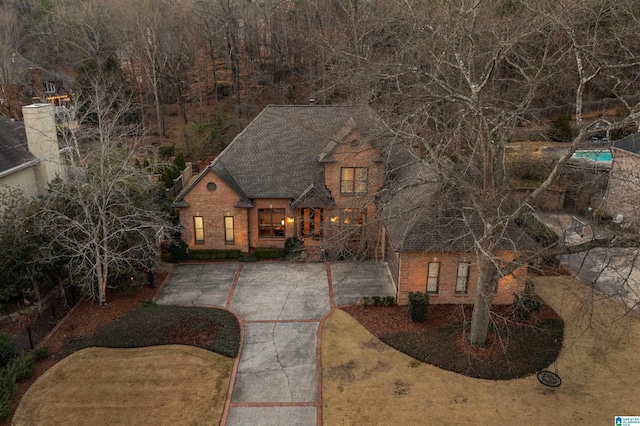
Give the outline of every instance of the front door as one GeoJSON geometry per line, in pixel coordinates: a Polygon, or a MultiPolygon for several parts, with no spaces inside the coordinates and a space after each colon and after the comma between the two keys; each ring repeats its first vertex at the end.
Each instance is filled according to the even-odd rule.
{"type": "Polygon", "coordinates": [[[321,239],[323,235],[324,213],[324,209],[320,208],[301,208],[299,211],[300,237],[310,237],[316,239],[321,239]]]}

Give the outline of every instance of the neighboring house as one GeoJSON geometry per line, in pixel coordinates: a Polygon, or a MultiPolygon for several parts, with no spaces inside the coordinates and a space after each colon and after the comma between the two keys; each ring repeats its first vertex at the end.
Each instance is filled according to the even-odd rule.
{"type": "MultiPolygon", "coordinates": [[[[424,162],[407,150],[393,145],[379,118],[367,107],[357,106],[267,106],[212,163],[178,194],[174,204],[179,210],[181,222],[185,228],[183,238],[191,249],[237,249],[244,252],[263,247],[283,247],[287,237],[302,237],[310,259],[335,258],[356,252],[387,261],[397,289],[398,304],[407,304],[409,291],[427,291],[431,296],[431,303],[474,303],[477,275],[471,234],[481,223],[472,220],[471,230],[455,208],[455,200],[446,200],[454,191],[444,191],[442,184],[424,162]]],[[[526,267],[521,267],[515,273],[501,279],[496,288],[495,303],[512,303],[513,294],[524,290],[526,267]]],[[[514,226],[500,245],[499,258],[514,259],[519,245],[531,242],[514,226]]]]}
{"type": "Polygon", "coordinates": [[[54,116],[54,107],[50,104],[34,104],[22,108],[24,123],[0,117],[0,190],[4,187],[19,189],[29,195],[35,195],[39,188],[44,188],[55,176],[65,176],[65,169],[61,159],[54,116]]]}
{"type": "Polygon", "coordinates": [[[27,83],[27,94],[32,97],[37,98],[43,101],[46,100],[58,106],[63,105],[61,102],[68,99],[73,93],[73,89],[74,81],[72,77],[60,72],[47,70],[39,66],[16,53],[12,58],[12,65],[23,74],[22,80],[27,83]]]}
{"type": "Polygon", "coordinates": [[[75,112],[71,106],[73,93],[74,79],[65,73],[45,69],[23,57],[18,52],[13,52],[10,61],[0,65],[3,71],[2,76],[6,80],[0,80],[0,103],[4,114],[10,117],[18,118],[20,108],[26,104],[33,103],[48,102],[54,105],[55,117],[59,124],[70,124],[74,119],[75,112]]]}
{"type": "Polygon", "coordinates": [[[636,229],[640,228],[640,132],[614,142],[612,148],[613,160],[609,178],[604,211],[606,215],[612,217],[615,221],[636,229]]]}
{"type": "Polygon", "coordinates": [[[308,106],[268,106],[234,139],[228,147],[177,196],[174,205],[179,208],[181,222],[186,227],[183,238],[192,249],[238,249],[245,252],[258,248],[283,247],[288,237],[302,237],[309,258],[337,257],[355,252],[376,257],[382,256],[381,229],[374,200],[384,181],[384,158],[388,135],[371,109],[361,106],[308,106]]]}
{"type": "MultiPolygon", "coordinates": [[[[473,234],[482,235],[482,224],[478,216],[472,211],[465,209],[465,218],[458,193],[454,187],[446,188],[423,161],[407,152],[400,151],[394,155],[391,161],[386,190],[379,199],[378,206],[387,236],[387,262],[397,288],[397,300],[399,304],[408,304],[408,292],[426,292],[430,294],[430,304],[473,303],[475,299],[478,274],[474,251],[475,247],[473,234]]],[[[508,304],[513,302],[514,294],[524,292],[527,267],[523,266],[500,280],[495,288],[494,304],[508,304]]],[[[528,246],[534,243],[514,224],[499,242],[496,258],[511,260],[516,257],[518,248],[528,246]]]]}

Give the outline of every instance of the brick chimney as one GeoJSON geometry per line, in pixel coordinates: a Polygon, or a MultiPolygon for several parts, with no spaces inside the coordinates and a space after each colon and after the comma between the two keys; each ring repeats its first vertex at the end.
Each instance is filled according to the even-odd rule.
{"type": "Polygon", "coordinates": [[[39,98],[42,100],[44,99],[44,84],[42,76],[42,72],[41,68],[29,68],[28,73],[29,71],[29,76],[33,90],[32,96],[39,98]]]}

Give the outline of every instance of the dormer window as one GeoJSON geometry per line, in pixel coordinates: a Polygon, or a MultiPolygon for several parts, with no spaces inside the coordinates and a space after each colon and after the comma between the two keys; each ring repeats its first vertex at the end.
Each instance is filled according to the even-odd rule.
{"type": "Polygon", "coordinates": [[[343,167],[341,170],[341,194],[362,194],[367,192],[368,180],[368,169],[360,167],[343,167]]]}
{"type": "Polygon", "coordinates": [[[48,95],[54,95],[56,92],[56,85],[50,82],[45,82],[45,94],[48,95]]]}

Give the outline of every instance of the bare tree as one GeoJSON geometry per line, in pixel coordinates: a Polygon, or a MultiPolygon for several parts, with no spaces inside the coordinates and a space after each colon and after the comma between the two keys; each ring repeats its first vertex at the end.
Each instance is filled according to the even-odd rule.
{"type": "Polygon", "coordinates": [[[8,116],[12,117],[16,114],[12,107],[16,99],[19,95],[18,88],[21,79],[18,71],[22,72],[15,63],[15,56],[24,41],[24,29],[23,25],[16,14],[10,9],[8,5],[0,5],[0,98],[2,98],[0,105],[6,108],[8,116]]]}
{"type": "MultiPolygon", "coordinates": [[[[618,2],[573,3],[477,1],[461,0],[452,2],[396,2],[392,26],[380,50],[357,55],[346,52],[343,57],[354,75],[361,73],[364,79],[356,86],[360,91],[368,89],[371,100],[397,134],[413,147],[421,147],[418,154],[437,173],[445,191],[443,211],[455,209],[473,242],[479,275],[470,336],[471,344],[485,345],[491,317],[490,313],[496,282],[522,264],[500,258],[500,245],[518,217],[529,209],[529,203],[557,180],[574,151],[597,131],[595,123],[584,118],[584,103],[602,94],[605,88],[619,96],[627,95],[637,88],[636,74],[628,72],[639,65],[632,27],[637,29],[631,8],[618,7],[618,2]],[[513,198],[511,180],[507,172],[505,148],[517,126],[538,106],[543,105],[558,85],[573,95],[576,135],[536,189],[520,201],[513,198]]],[[[598,119],[599,128],[610,130],[626,126],[640,118],[637,105],[628,104],[630,114],[612,120],[598,119]]],[[[603,239],[572,248],[579,251],[611,243],[611,239],[603,239]]],[[[527,252],[514,241],[510,250],[516,252],[527,252]]],[[[622,242],[620,238],[615,244],[638,244],[633,239],[622,242]]]]}
{"type": "Polygon", "coordinates": [[[113,93],[103,79],[95,78],[88,92],[80,93],[78,97],[85,104],[78,109],[85,112],[79,119],[79,129],[68,129],[76,149],[74,173],[68,180],[54,182],[43,197],[38,215],[39,231],[46,236],[54,257],[67,261],[73,281],[87,294],[98,299],[101,305],[106,304],[106,288],[114,277],[148,267],[164,233],[173,231],[169,210],[164,200],[164,189],[150,178],[151,171],[135,167],[133,159],[138,138],[132,136],[131,126],[127,126],[125,117],[132,105],[118,92],[113,93]]]}

